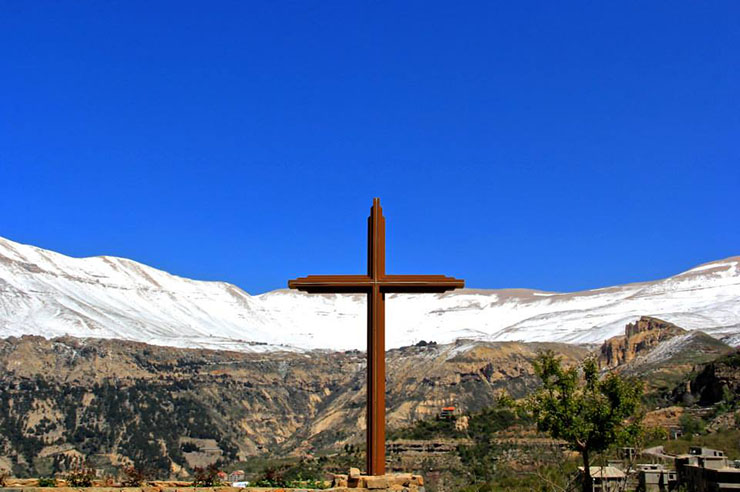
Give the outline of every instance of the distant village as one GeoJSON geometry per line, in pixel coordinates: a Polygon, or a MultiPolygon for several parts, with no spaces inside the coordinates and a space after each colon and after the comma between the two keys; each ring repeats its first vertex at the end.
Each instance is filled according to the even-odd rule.
{"type": "MultiPolygon", "coordinates": [[[[688,453],[675,456],[664,454],[662,447],[652,448],[644,451],[637,456],[634,448],[621,448],[622,459],[610,461],[607,466],[592,466],[590,470],[594,492],[614,492],[626,490],[634,490],[642,492],[664,492],[678,490],[684,490],[690,492],[720,492],[740,490],[740,460],[729,461],[723,451],[704,447],[696,446],[690,448],[688,453]]],[[[583,474],[583,467],[579,467],[579,472],[583,474]]]]}

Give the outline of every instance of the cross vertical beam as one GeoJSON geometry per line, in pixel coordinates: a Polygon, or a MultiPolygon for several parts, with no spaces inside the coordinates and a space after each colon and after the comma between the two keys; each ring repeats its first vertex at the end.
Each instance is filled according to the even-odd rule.
{"type": "Polygon", "coordinates": [[[368,276],[376,282],[382,280],[385,275],[385,219],[382,214],[382,210],[379,198],[374,198],[370,216],[368,218],[368,276]]]}
{"type": "Polygon", "coordinates": [[[385,307],[385,296],[380,290],[379,282],[385,275],[385,222],[379,200],[375,197],[368,221],[368,275],[374,282],[368,296],[367,357],[368,370],[367,375],[366,430],[367,447],[366,458],[367,473],[371,475],[385,475],[385,307]]]}
{"type": "Polygon", "coordinates": [[[368,366],[367,377],[367,388],[366,417],[367,427],[366,432],[367,444],[366,463],[368,475],[385,475],[385,332],[385,294],[380,291],[379,286],[375,285],[368,297],[367,362],[368,366]]]}

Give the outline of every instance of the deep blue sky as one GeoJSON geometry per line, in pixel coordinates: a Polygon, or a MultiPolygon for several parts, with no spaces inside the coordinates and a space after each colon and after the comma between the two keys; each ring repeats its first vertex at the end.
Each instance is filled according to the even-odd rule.
{"type": "Polygon", "coordinates": [[[274,2],[111,2],[107,1],[0,2],[0,236],[77,256],[108,254],[127,257],[188,277],[231,281],[253,294],[284,286],[288,278],[306,274],[364,272],[366,221],[372,197],[381,196],[388,221],[388,271],[394,273],[442,273],[465,278],[470,287],[528,287],[566,291],[667,276],[700,263],[740,253],[740,2],[723,2],[274,2]]]}

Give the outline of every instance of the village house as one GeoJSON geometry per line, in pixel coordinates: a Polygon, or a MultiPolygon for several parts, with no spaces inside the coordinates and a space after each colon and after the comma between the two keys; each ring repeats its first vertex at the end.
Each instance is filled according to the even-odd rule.
{"type": "MultiPolygon", "coordinates": [[[[626,479],[626,474],[621,470],[612,466],[593,466],[589,468],[594,492],[616,492],[622,490],[626,479]]],[[[580,477],[582,477],[585,469],[584,467],[578,467],[580,477]]]]}
{"type": "Polygon", "coordinates": [[[242,470],[235,470],[228,474],[228,481],[233,483],[234,482],[240,482],[244,480],[245,476],[245,472],[242,470]]]}
{"type": "Polygon", "coordinates": [[[722,451],[700,447],[689,447],[689,453],[676,456],[674,460],[679,482],[685,485],[689,480],[688,474],[692,474],[693,478],[701,474],[700,469],[706,468],[713,469],[724,468],[727,464],[727,460],[722,451]],[[690,471],[689,467],[696,467],[690,471]]]}
{"type": "Polygon", "coordinates": [[[723,451],[700,447],[691,447],[688,454],[676,456],[675,462],[677,477],[681,485],[685,486],[687,490],[698,492],[719,492],[740,490],[740,469],[731,467],[723,451]]]}
{"type": "Polygon", "coordinates": [[[636,456],[636,451],[634,447],[623,447],[619,449],[620,457],[620,458],[625,461],[629,461],[633,460],[636,456]]]}
{"type": "Polygon", "coordinates": [[[443,407],[440,412],[440,418],[443,419],[450,420],[454,418],[456,411],[455,413],[456,410],[454,406],[449,406],[447,407],[443,407]]]}
{"type": "Polygon", "coordinates": [[[638,490],[642,492],[666,492],[675,489],[678,482],[676,471],[667,469],[661,464],[640,464],[638,467],[638,490]]]}
{"type": "Polygon", "coordinates": [[[672,426],[668,428],[669,436],[670,439],[675,440],[683,436],[683,429],[680,427],[676,426],[672,426]]]}
{"type": "Polygon", "coordinates": [[[722,457],[722,458],[726,457],[724,451],[712,449],[713,448],[701,447],[697,446],[693,446],[689,448],[689,455],[704,456],[722,457]]]}

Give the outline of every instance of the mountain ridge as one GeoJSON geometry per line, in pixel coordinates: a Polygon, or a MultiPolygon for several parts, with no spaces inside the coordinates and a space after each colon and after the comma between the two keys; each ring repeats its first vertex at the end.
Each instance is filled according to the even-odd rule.
{"type": "MultiPolygon", "coordinates": [[[[0,337],[29,335],[117,338],[165,346],[238,350],[245,352],[362,349],[365,343],[364,301],[361,295],[308,295],[283,288],[254,296],[227,282],[190,280],[125,258],[106,256],[77,258],[0,238],[0,337]]],[[[625,325],[644,315],[654,315],[692,330],[700,329],[733,345],[740,342],[740,255],[703,264],[664,279],[565,293],[526,289],[467,289],[444,294],[390,295],[387,305],[387,343],[389,348],[411,345],[421,340],[452,341],[463,338],[491,341],[532,341],[578,343],[598,343],[619,333],[625,325]]]]}

